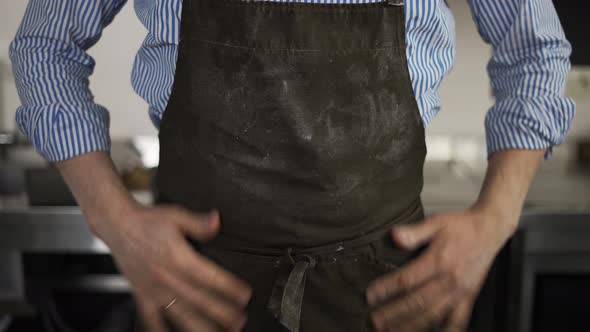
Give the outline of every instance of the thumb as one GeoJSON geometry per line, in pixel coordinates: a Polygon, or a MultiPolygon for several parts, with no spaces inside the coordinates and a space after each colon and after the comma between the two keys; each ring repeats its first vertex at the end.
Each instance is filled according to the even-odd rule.
{"type": "Polygon", "coordinates": [[[429,218],[414,224],[393,226],[392,231],[392,237],[395,243],[404,249],[409,250],[415,249],[429,242],[442,227],[441,223],[436,222],[435,218],[429,218]]]}
{"type": "Polygon", "coordinates": [[[184,211],[179,219],[179,224],[182,230],[190,237],[200,241],[210,240],[216,236],[220,228],[220,221],[219,212],[216,208],[206,213],[192,213],[188,211],[184,211]]]}

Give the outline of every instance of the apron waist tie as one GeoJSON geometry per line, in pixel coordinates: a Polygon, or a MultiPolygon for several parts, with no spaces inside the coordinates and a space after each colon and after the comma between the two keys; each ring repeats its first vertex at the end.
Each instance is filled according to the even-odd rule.
{"type": "Polygon", "coordinates": [[[268,308],[272,315],[284,326],[291,332],[299,332],[300,318],[306,279],[306,273],[309,268],[314,268],[316,264],[316,260],[310,255],[303,255],[295,257],[292,254],[292,248],[288,248],[286,252],[286,256],[289,261],[290,265],[287,269],[283,268],[280,273],[274,284],[268,304],[268,308]]]}

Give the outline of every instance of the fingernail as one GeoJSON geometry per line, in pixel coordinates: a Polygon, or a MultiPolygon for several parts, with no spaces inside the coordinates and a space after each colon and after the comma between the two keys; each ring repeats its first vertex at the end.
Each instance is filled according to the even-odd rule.
{"type": "Polygon", "coordinates": [[[244,292],[242,296],[241,297],[240,302],[243,306],[247,306],[251,298],[251,295],[252,293],[250,289],[248,291],[244,292]]]}
{"type": "Polygon", "coordinates": [[[213,224],[216,218],[216,213],[214,209],[207,214],[206,221],[210,227],[213,224]]]}
{"type": "Polygon", "coordinates": [[[375,313],[371,315],[371,319],[376,330],[381,330],[382,328],[382,319],[378,316],[379,315],[375,313]]]}
{"type": "Polygon", "coordinates": [[[405,231],[398,231],[398,236],[402,242],[407,243],[411,243],[412,241],[412,235],[409,233],[405,231]]]}
{"type": "Polygon", "coordinates": [[[366,298],[369,305],[374,305],[375,301],[375,297],[374,292],[370,289],[369,289],[366,294],[366,298]]]}
{"type": "Polygon", "coordinates": [[[367,303],[370,303],[368,304],[373,305],[374,300],[375,302],[375,297],[373,296],[373,292],[369,291],[367,291],[367,303]]]}
{"type": "Polygon", "coordinates": [[[242,331],[247,321],[247,317],[246,315],[242,315],[239,319],[239,320],[236,326],[236,330],[234,331],[242,331]]]}

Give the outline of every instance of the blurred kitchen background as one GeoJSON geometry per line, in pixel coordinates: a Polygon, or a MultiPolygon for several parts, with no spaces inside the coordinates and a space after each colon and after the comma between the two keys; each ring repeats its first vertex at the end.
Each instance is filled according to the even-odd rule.
{"type": "MultiPolygon", "coordinates": [[[[127,285],[117,274],[104,245],[90,235],[77,207],[64,207],[73,204],[72,198],[59,177],[15,131],[14,114],[19,102],[8,57],[8,49],[28,1],[1,1],[0,6],[0,331],[88,331],[98,326],[97,331],[118,331],[107,322],[119,322],[118,317],[109,316],[109,309],[126,303],[127,285]],[[84,306],[72,305],[77,301],[84,301],[84,306]]],[[[567,34],[574,46],[573,65],[566,93],[577,102],[577,114],[566,143],[555,149],[553,157],[544,163],[528,196],[520,230],[502,252],[482,293],[476,317],[476,331],[590,331],[590,322],[586,319],[590,313],[590,51],[587,40],[589,28],[588,11],[576,6],[569,9],[563,1],[557,4],[567,34]]],[[[476,197],[487,165],[483,126],[485,113],[493,103],[486,71],[490,50],[477,34],[466,0],[448,0],[456,19],[457,59],[454,69],[440,89],[444,108],[427,129],[428,156],[425,171],[424,206],[429,213],[452,208],[467,207],[476,197]]],[[[146,35],[129,2],[104,33],[102,39],[90,52],[97,62],[91,85],[97,101],[110,110],[114,160],[126,183],[143,202],[150,203],[150,180],[158,161],[158,146],[155,131],[147,116],[147,104],[132,91],[129,78],[134,55],[146,35]]]]}

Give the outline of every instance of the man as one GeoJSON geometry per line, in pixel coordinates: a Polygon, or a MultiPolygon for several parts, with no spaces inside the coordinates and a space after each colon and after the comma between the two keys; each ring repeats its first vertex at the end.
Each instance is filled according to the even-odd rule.
{"type": "Polygon", "coordinates": [[[124,4],[124,0],[55,1],[31,0],[10,52],[23,105],[18,109],[17,122],[43,156],[56,164],[75,195],[93,231],[106,242],[122,272],[130,282],[146,330],[163,332],[171,326],[182,331],[426,331],[436,328],[464,331],[476,296],[495,255],[515,229],[528,187],[541,160],[563,139],[573,117],[574,103],[563,96],[570,49],[550,0],[469,0],[482,39],[494,46],[489,71],[497,102],[485,118],[490,162],[481,192],[472,207],[423,218],[420,196],[425,149],[423,128],[439,110],[438,87],[454,61],[453,19],[445,0],[332,1],[322,0],[307,3],[225,0],[184,0],[162,0],[136,0],[135,9],[149,33],[136,58],[132,77],[135,90],[150,103],[150,116],[159,129],[161,156],[157,179],[158,203],[155,207],[139,206],[123,187],[109,159],[108,113],[93,101],[87,82],[94,62],[86,53],[124,4]]]}

